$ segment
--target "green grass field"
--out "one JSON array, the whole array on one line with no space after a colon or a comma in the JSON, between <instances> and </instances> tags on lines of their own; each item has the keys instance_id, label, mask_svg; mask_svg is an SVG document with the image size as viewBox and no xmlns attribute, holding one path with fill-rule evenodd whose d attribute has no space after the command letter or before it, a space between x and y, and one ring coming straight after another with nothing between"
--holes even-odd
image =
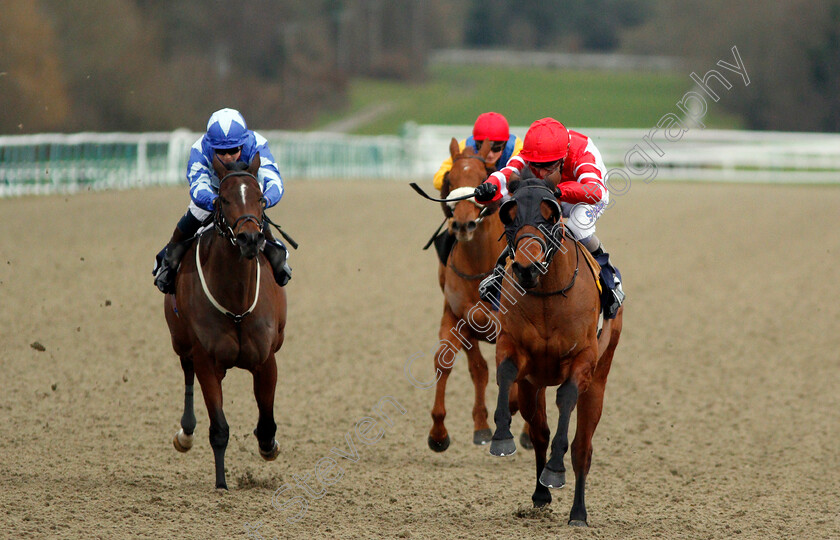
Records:
<instances>
[{"instance_id":1,"label":"green grass field","mask_svg":"<svg viewBox=\"0 0 840 540\"><path fill-rule=\"evenodd\" d=\"M541 117L552 116L570 126L583 127L652 127L661 116L670 112L678 112L675 104L693 84L687 74L647 72L568 71L533 68L491 68L475 66L437 66L430 67L427 80L419 85L369 79L354 79L350 85L350 105L346 111L322 115L314 129L321 128L330 123L382 106L385 110L349 130L353 134L396 134L405 122L412 121L422 124L471 124L481 112L493 110L504 114L512 125L524 126ZM704 122L709 128L741 128L742 123L739 117L726 112L720 103L710 103L710 111Z\"/></svg>"}]
</instances>

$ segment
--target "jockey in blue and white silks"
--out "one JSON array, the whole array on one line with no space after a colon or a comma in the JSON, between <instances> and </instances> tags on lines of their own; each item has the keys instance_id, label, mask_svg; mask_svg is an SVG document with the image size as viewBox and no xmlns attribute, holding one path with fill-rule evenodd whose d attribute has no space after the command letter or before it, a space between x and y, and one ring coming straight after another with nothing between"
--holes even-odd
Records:
<instances>
[{"instance_id":1,"label":"jockey in blue and white silks","mask_svg":"<svg viewBox=\"0 0 840 540\"><path fill-rule=\"evenodd\" d=\"M180 220L168 244L157 256L154 270L155 284L163 293L174 294L175 278L181 258L186 250L186 241L192 238L214 210L213 203L218 193L219 182L212 165L214 158L218 158L225 165L237 161L249 163L259 152L260 162L257 178L266 200L266 209L278 203L284 194L283 181L265 138L257 132L249 130L243 117L236 109L224 108L213 113L208 121L205 134L192 145L188 162L186 176L190 186L190 203L187 211ZM286 262L288 252L283 244L274 239L265 223L263 229L266 239L263 253L272 265L276 281L283 287L290 279L291 269Z\"/></svg>"},{"instance_id":2,"label":"jockey in blue and white silks","mask_svg":"<svg viewBox=\"0 0 840 540\"><path fill-rule=\"evenodd\" d=\"M281 199L284 190L282 179L266 140L262 135L248 129L244 119L237 110L226 108L215 112L209 119L206 133L192 145L188 162L186 175L190 185L191 209L195 217L202 221L214 210L212 204L217 194L219 180L213 171L212 160L219 150L239 149L240 153L235 160L249 163L259 152L261 164L258 173L258 178L267 202L267 209L273 206Z\"/></svg>"}]
</instances>

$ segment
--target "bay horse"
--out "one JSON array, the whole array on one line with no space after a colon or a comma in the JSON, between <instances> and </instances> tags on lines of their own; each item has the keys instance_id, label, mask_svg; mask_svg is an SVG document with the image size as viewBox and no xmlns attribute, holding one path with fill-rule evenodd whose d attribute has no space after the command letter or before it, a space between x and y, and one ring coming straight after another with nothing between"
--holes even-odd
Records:
<instances>
[{"instance_id":1,"label":"bay horse","mask_svg":"<svg viewBox=\"0 0 840 540\"><path fill-rule=\"evenodd\" d=\"M443 181L440 198L449 199L444 205L444 211L449 217L449 230L456 240L445 263L441 262L438 269L439 284L444 296L444 307L439 331L440 345L434 361L437 377L434 405L431 412L433 423L428 439L429 448L437 452L443 452L449 447L450 439L444 423L446 412L444 401L447 381L453 366L455 353L465 348L475 393L472 415L474 423L473 443L479 445L488 444L492 434L487 421L488 413L485 402L485 392L488 381L488 365L478 346L478 341L495 342L495 326L489 319L492 315L490 305L480 300L478 290L479 281L491 273L505 243L501 239L503 228L496 213L476 202L474 198L456 201L451 200L472 193L488 176L486 159L491 147L490 141L485 141L477 152L470 144L461 153L457 140L453 137L449 148L453 166ZM481 309L474 309L478 304L482 304Z\"/></svg>"},{"instance_id":2,"label":"bay horse","mask_svg":"<svg viewBox=\"0 0 840 540\"><path fill-rule=\"evenodd\" d=\"M221 382L228 370L236 366L251 372L259 416L255 432L261 457L273 461L279 453L273 411L277 369L275 354L283 344L287 309L285 292L276 282L270 265L260 251L265 239L263 231L265 201L256 175L260 165L259 153L250 164L235 163L230 171L214 156L213 168L220 181L213 217L214 227L200 234L196 242L186 252L176 277L176 294L165 296L164 311L171 335L173 349L180 358L185 384L184 412L181 421L181 428L172 442L178 451L185 452L191 448L196 421L193 409L193 392L194 376L198 377L210 420L209 437L215 460L215 485L217 489L227 489L224 465L224 456L229 437L229 427L224 416Z\"/></svg>"},{"instance_id":3,"label":"bay horse","mask_svg":"<svg viewBox=\"0 0 840 540\"><path fill-rule=\"evenodd\" d=\"M564 456L568 448L568 428L572 410L577 406L577 428L572 447L571 460L575 475L575 492L568 525L587 526L587 516L584 498L586 478L591 464L593 435L601 415L606 381L622 329L623 306L614 320L606 320L599 336L597 326L601 309L596 272L587 270L586 249L571 237L562 222L562 213L551 186L536 178L510 183L512 195L498 210L513 259L503 281L501 300L501 328L496 345L498 400L494 418L497 425L489 453L498 456L511 455L516 449L510 429L511 415L508 404L511 385L517 383L520 412L528 423L535 452L537 484L532 497L535 508L551 503L550 489L565 486ZM548 461L546 455L550 433L546 417L545 388L559 384L556 395L559 418ZM517 293L516 285L520 286L525 294Z\"/></svg>"}]
</instances>

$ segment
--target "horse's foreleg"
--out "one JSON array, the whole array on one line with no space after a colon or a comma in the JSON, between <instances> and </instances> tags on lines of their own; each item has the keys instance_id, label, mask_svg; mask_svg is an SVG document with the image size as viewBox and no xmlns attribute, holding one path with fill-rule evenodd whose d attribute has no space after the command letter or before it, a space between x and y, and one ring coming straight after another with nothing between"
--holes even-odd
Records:
<instances>
[{"instance_id":1,"label":"horse's foreleg","mask_svg":"<svg viewBox=\"0 0 840 540\"><path fill-rule=\"evenodd\" d=\"M440 346L435 355L434 366L439 376L436 383L435 400L431 414L433 419L433 424L428 439L428 445L433 451L442 452L449 447L450 439L444 424L446 414L445 403L445 396L446 384L454 363L455 356L462 346L459 340L453 338L450 332L456 328L457 321L449 306L445 305L439 333L440 339Z\"/></svg>"},{"instance_id":2,"label":"horse's foreleg","mask_svg":"<svg viewBox=\"0 0 840 540\"><path fill-rule=\"evenodd\" d=\"M193 442L193 435L196 425L196 419L194 413L194 372L192 360L188 357L181 357L180 361L184 375L185 392L184 397L184 409L180 423L181 428L173 440L174 447L180 452L186 452L191 449Z\"/></svg>"},{"instance_id":3,"label":"horse's foreleg","mask_svg":"<svg viewBox=\"0 0 840 540\"><path fill-rule=\"evenodd\" d=\"M557 388L556 401L559 412L558 425L551 446L551 455L539 478L540 483L549 488L562 488L565 484L565 475L564 456L568 449L568 430L571 413L577 403L578 395L578 385L570 378Z\"/></svg>"},{"instance_id":4,"label":"horse's foreleg","mask_svg":"<svg viewBox=\"0 0 840 540\"><path fill-rule=\"evenodd\" d=\"M212 360L208 358L203 358L195 362L196 374L200 383L210 422L209 433L209 440L214 453L216 489L227 489L224 466L224 457L229 437L229 428L222 409L223 404L221 383L224 373L218 374L214 368Z\"/></svg>"},{"instance_id":5,"label":"horse's foreleg","mask_svg":"<svg viewBox=\"0 0 840 540\"><path fill-rule=\"evenodd\" d=\"M537 390L533 385L526 380L519 381L520 389L520 403L522 416L529 422L531 436L533 443L535 455L536 477L536 486L532 498L533 503L536 508L548 505L552 499L549 489L540 482L541 474L545 467L548 444L550 433L547 422L544 389Z\"/></svg>"},{"instance_id":6,"label":"horse's foreleg","mask_svg":"<svg viewBox=\"0 0 840 540\"><path fill-rule=\"evenodd\" d=\"M276 427L273 411L277 374L276 358L272 353L268 359L253 372L254 384L254 392L259 412L259 419L254 433L258 440L260 455L267 461L273 461L279 453L279 445L275 439Z\"/></svg>"},{"instance_id":7,"label":"horse's foreleg","mask_svg":"<svg viewBox=\"0 0 840 540\"><path fill-rule=\"evenodd\" d=\"M518 368L511 357L507 357L498 365L496 373L499 390L494 418L496 429L492 437L490 453L498 457L512 455L517 449L510 429L511 423L511 415L509 401L509 394L511 386L516 378L518 372Z\"/></svg>"},{"instance_id":8,"label":"horse's foreleg","mask_svg":"<svg viewBox=\"0 0 840 540\"><path fill-rule=\"evenodd\" d=\"M476 339L472 338L468 341L471 347L466 351L470 373L474 387L475 393L475 400L472 414L474 422L474 437L473 442L477 445L484 445L489 443L492 436L492 432L487 421L488 415L485 399L486 388L488 383L488 368L487 363L479 349L479 344Z\"/></svg>"}]
</instances>

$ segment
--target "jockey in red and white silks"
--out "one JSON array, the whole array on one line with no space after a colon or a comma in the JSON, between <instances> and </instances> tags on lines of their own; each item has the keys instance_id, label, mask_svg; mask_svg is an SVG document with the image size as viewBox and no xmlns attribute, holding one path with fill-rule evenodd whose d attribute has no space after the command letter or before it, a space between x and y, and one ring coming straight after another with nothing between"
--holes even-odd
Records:
<instances>
[{"instance_id":1,"label":"jockey in red and white silks","mask_svg":"<svg viewBox=\"0 0 840 540\"><path fill-rule=\"evenodd\" d=\"M522 150L499 171L491 175L475 192L475 197L478 202L498 201L508 194L507 184L512 175L527 176L531 173L538 178L551 180L556 186L556 195L560 203L566 225L578 241L590 251L601 266L601 279L612 295L602 299L605 319L614 318L625 297L621 284L621 273L609 262L609 254L604 251L601 242L595 234L595 223L603 213L609 201L609 193L605 185L606 169L598 149L590 138L578 132L569 130L560 122L552 118L544 118L533 123L526 134ZM486 291L495 284L492 275L483 286Z\"/></svg>"},{"instance_id":2,"label":"jockey in red and white silks","mask_svg":"<svg viewBox=\"0 0 840 540\"><path fill-rule=\"evenodd\" d=\"M523 150L508 161L507 166L489 176L487 181L496 185L497 189L493 201L498 200L507 195L507 182L514 173L520 176L527 166L537 178L553 177L562 196L558 197L568 227L578 240L582 240L595 233L595 222L609 202L609 193L604 184L606 169L600 153L592 140L579 132L568 130L558 121L551 119L543 119L534 123L529 130Z\"/></svg>"}]
</instances>

